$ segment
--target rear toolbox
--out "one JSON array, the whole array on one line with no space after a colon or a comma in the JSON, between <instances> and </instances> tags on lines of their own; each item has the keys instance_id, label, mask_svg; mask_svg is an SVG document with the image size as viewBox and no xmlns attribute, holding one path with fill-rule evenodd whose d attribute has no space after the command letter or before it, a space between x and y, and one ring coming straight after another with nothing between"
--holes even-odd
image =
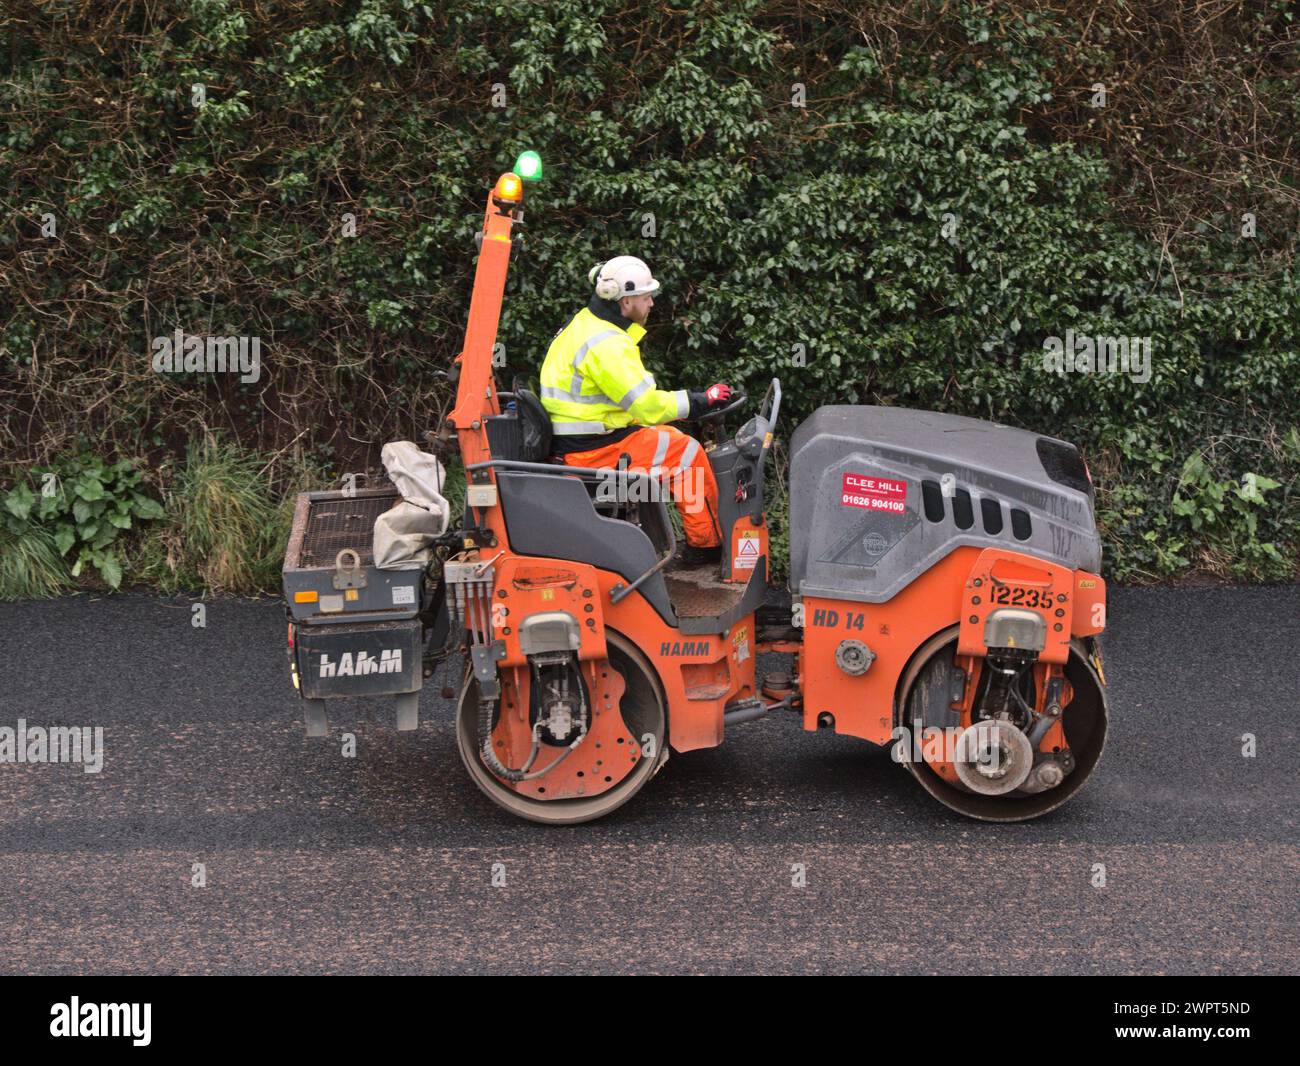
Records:
<instances>
[{"instance_id":1,"label":"rear toolbox","mask_svg":"<svg viewBox=\"0 0 1300 1066\"><path fill-rule=\"evenodd\" d=\"M423 624L420 615L426 604L424 567L384 571L373 565L374 520L401 499L395 487L386 486L347 493L340 491L299 493L283 567L283 585L290 618L289 657L294 684L305 701L307 735L320 736L328 732L324 699L394 695L398 729L415 729L418 724L418 696L422 683Z\"/></svg>"},{"instance_id":2,"label":"rear toolbox","mask_svg":"<svg viewBox=\"0 0 1300 1066\"><path fill-rule=\"evenodd\" d=\"M401 500L395 488L389 487L360 490L349 496L338 490L299 493L283 568L284 591L293 620L314 624L350 624L361 621L389 621L417 617L422 607L424 569L380 570L373 563L374 519Z\"/></svg>"}]
</instances>

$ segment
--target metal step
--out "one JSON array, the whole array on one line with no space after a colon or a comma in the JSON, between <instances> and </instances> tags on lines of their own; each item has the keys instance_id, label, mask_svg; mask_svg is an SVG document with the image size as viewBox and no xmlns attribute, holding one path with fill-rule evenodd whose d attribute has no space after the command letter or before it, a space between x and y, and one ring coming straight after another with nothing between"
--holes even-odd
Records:
<instances>
[{"instance_id":1,"label":"metal step","mask_svg":"<svg viewBox=\"0 0 1300 1066\"><path fill-rule=\"evenodd\" d=\"M670 601L679 618L702 618L719 616L737 604L743 597L746 585L740 583L724 582L717 577L717 564L708 564L695 568L666 571L665 577Z\"/></svg>"}]
</instances>

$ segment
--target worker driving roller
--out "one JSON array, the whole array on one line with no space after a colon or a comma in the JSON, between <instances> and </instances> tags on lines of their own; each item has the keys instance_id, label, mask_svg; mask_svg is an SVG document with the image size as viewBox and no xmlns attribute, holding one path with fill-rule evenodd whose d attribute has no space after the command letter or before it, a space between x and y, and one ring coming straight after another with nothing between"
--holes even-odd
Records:
<instances>
[{"instance_id":1,"label":"worker driving roller","mask_svg":"<svg viewBox=\"0 0 1300 1066\"><path fill-rule=\"evenodd\" d=\"M661 390L642 364L639 345L660 284L640 258L620 255L592 269L589 276L596 288L590 303L559 331L549 348L540 374L541 400L553 424L553 453L569 466L615 467L624 453L631 459L628 469L660 478L680 511L687 544L680 557L688 567L720 560L721 535L717 517L718 488L708 459L699 441L668 423L696 417L731 400L732 389L720 382L703 391Z\"/></svg>"}]
</instances>

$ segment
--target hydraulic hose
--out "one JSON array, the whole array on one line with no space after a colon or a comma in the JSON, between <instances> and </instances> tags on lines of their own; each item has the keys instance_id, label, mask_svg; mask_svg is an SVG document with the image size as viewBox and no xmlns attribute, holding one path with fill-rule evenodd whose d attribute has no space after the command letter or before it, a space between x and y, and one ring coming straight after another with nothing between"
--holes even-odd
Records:
<instances>
[{"instance_id":1,"label":"hydraulic hose","mask_svg":"<svg viewBox=\"0 0 1300 1066\"><path fill-rule=\"evenodd\" d=\"M521 769L513 770L504 766L494 752L491 741L491 721L493 700L481 699L479 713L479 729L482 740L481 755L488 768L495 774L505 780L515 783L535 779L546 775L559 765L585 738L585 732L577 738L551 763L541 770L529 772L540 751L541 744L539 731L534 732L533 747L527 760Z\"/></svg>"},{"instance_id":2,"label":"hydraulic hose","mask_svg":"<svg viewBox=\"0 0 1300 1066\"><path fill-rule=\"evenodd\" d=\"M489 699L479 699L479 734L481 741L481 755L485 764L496 775L506 780L516 782L524 780L525 770L511 770L504 766L495 754L491 741L491 722L494 701ZM534 745L534 755L537 750Z\"/></svg>"}]
</instances>

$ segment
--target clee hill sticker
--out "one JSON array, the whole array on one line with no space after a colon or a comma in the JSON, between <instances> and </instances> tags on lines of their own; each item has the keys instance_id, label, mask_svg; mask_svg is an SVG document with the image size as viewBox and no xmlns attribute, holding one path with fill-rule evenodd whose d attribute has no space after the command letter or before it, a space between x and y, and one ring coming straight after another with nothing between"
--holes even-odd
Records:
<instances>
[{"instance_id":1,"label":"clee hill sticker","mask_svg":"<svg viewBox=\"0 0 1300 1066\"><path fill-rule=\"evenodd\" d=\"M860 474L844 473L842 482L841 505L899 514L905 513L906 491L906 481L874 477Z\"/></svg>"}]
</instances>

